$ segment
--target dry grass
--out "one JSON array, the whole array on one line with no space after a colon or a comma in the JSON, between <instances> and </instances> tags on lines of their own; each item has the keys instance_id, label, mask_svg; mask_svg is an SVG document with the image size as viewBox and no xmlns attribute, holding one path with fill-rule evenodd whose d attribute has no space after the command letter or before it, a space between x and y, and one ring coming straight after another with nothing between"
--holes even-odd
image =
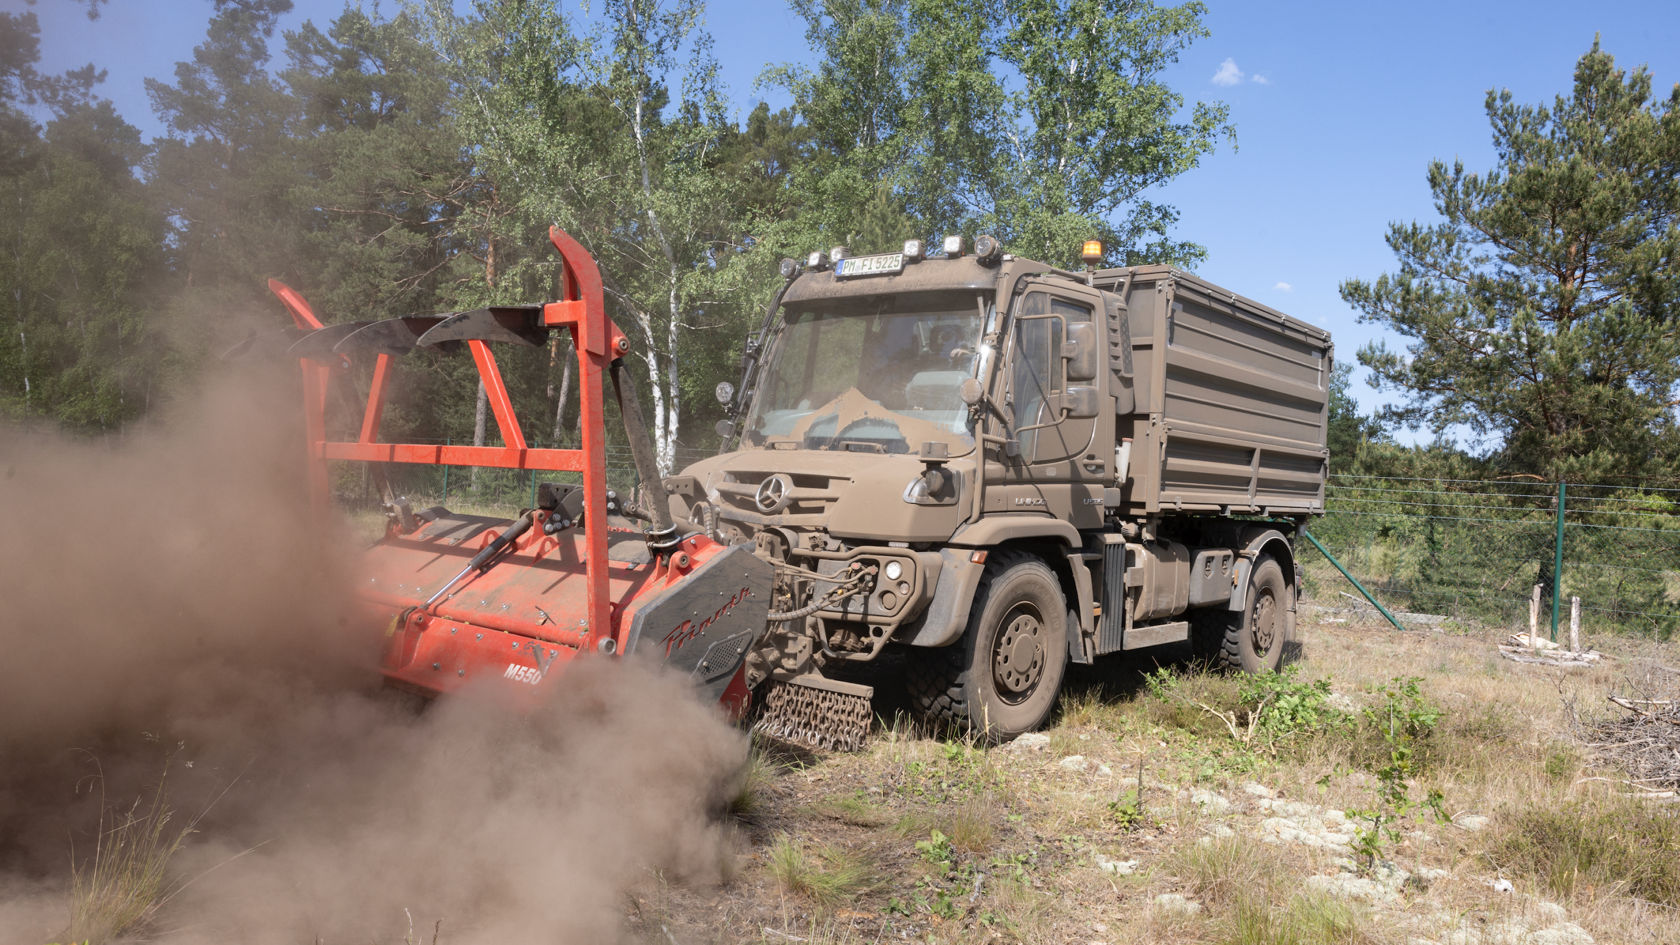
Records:
<instances>
[{"instance_id":1,"label":"dry grass","mask_svg":"<svg viewBox=\"0 0 1680 945\"><path fill-rule=\"evenodd\" d=\"M1680 812L1633 798L1601 795L1550 807L1509 810L1501 815L1489 858L1501 871L1534 879L1548 894L1565 900L1594 899L1607 895L1623 895L1673 909L1680 908Z\"/></svg>"},{"instance_id":2,"label":"dry grass","mask_svg":"<svg viewBox=\"0 0 1680 945\"><path fill-rule=\"evenodd\" d=\"M1277 851L1250 837L1235 835L1221 838L1202 838L1180 848L1167 860L1166 869L1185 883L1185 894L1212 909L1233 908L1281 884L1288 884L1289 877L1280 873Z\"/></svg>"},{"instance_id":3,"label":"dry grass","mask_svg":"<svg viewBox=\"0 0 1680 945\"><path fill-rule=\"evenodd\" d=\"M1299 893L1289 897L1282 906L1274 906L1269 897L1255 895L1239 899L1227 915L1216 921L1215 942L1219 945L1365 945L1379 941L1370 928L1366 910L1319 893Z\"/></svg>"},{"instance_id":4,"label":"dry grass","mask_svg":"<svg viewBox=\"0 0 1680 945\"><path fill-rule=\"evenodd\" d=\"M983 795L958 803L945 821L944 832L957 849L971 853L985 853L991 850L997 841L998 800L990 795Z\"/></svg>"},{"instance_id":5,"label":"dry grass","mask_svg":"<svg viewBox=\"0 0 1680 945\"><path fill-rule=\"evenodd\" d=\"M70 941L99 944L142 928L181 887L169 878L168 865L194 829L196 820L172 829L175 812L168 802L165 782L161 779L148 801L138 798L127 810L117 813L105 807L92 855L72 866Z\"/></svg>"}]
</instances>

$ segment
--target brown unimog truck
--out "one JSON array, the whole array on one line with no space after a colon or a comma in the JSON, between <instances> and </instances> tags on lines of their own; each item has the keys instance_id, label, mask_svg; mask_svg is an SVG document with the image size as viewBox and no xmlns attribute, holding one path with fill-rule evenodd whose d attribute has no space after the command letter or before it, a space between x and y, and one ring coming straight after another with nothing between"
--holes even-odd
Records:
<instances>
[{"instance_id":1,"label":"brown unimog truck","mask_svg":"<svg viewBox=\"0 0 1680 945\"><path fill-rule=\"evenodd\" d=\"M666 481L676 517L727 542L750 542L777 570L770 627L747 660L768 732L823 748L860 745L870 720L868 687L835 679L845 665L903 652L913 705L927 717L1002 739L1040 727L1051 712L1068 663L1088 663L1105 654L1189 640L1199 654L1250 672L1276 668L1294 629L1299 574L1291 544L1296 529L1323 508L1331 344L1326 332L1165 265L1071 272L1001 253L996 240L981 236L970 253L958 238L932 256L915 240L898 253L848 258L841 250L782 265L786 281L748 349L740 391L719 385L732 419L723 421L724 451Z\"/></svg>"}]
</instances>

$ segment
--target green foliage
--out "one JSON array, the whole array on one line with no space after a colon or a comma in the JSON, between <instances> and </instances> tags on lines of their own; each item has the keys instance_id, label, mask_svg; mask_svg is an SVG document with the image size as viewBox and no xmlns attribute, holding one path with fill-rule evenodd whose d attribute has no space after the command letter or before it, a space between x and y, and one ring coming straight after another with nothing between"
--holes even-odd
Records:
<instances>
[{"instance_id":1,"label":"green foliage","mask_svg":"<svg viewBox=\"0 0 1680 945\"><path fill-rule=\"evenodd\" d=\"M1253 745L1273 756L1292 743L1345 728L1351 720L1347 713L1332 706L1328 701L1333 692L1328 677L1306 682L1298 679L1298 667L1291 665L1276 673L1251 674L1243 677L1238 700L1250 713Z\"/></svg>"},{"instance_id":2,"label":"green foliage","mask_svg":"<svg viewBox=\"0 0 1680 945\"><path fill-rule=\"evenodd\" d=\"M774 69L770 78L790 88L818 152L790 178L805 214L786 235L824 244L853 241L881 249L908 234L992 232L1013 251L1058 264L1074 264L1082 240L1100 236L1117 262L1194 261L1203 254L1199 246L1170 238L1175 210L1142 198L1143 192L1190 169L1229 132L1226 106L1199 102L1185 110L1183 97L1161 82L1161 74L1191 42L1204 35L1201 3L1162 7L1105 0L1015 0L1002 4L924 0L800 0L794 6L807 20L807 38L820 59L815 69ZM912 227L875 244L855 223L860 209L882 201L883 189L892 195L884 219L901 215Z\"/></svg>"},{"instance_id":3,"label":"green foliage","mask_svg":"<svg viewBox=\"0 0 1680 945\"><path fill-rule=\"evenodd\" d=\"M931 865L938 867L942 871L949 871L955 866L956 853L949 837L936 829L930 832L929 839L917 841L914 846L919 856Z\"/></svg>"},{"instance_id":4,"label":"green foliage","mask_svg":"<svg viewBox=\"0 0 1680 945\"><path fill-rule=\"evenodd\" d=\"M1413 798L1410 779L1415 773L1421 744L1429 738L1441 718L1441 710L1426 699L1418 688L1419 678L1395 678L1390 684L1375 686L1374 693L1382 702L1363 708L1361 732L1381 740L1384 751L1366 764L1379 781L1374 805L1347 811L1349 817L1363 822L1357 827L1352 848L1364 867L1370 870L1380 864L1384 848L1400 838L1398 822L1418 809L1426 809L1445 822L1442 793L1431 789L1421 800Z\"/></svg>"},{"instance_id":5,"label":"green foliage","mask_svg":"<svg viewBox=\"0 0 1680 945\"><path fill-rule=\"evenodd\" d=\"M1137 827L1143 823L1145 816L1140 790L1136 786L1122 791L1120 796L1108 803L1108 812L1111 820L1121 831L1128 831Z\"/></svg>"},{"instance_id":6,"label":"green foliage","mask_svg":"<svg viewBox=\"0 0 1680 945\"><path fill-rule=\"evenodd\" d=\"M1245 751L1275 757L1308 740L1347 728L1352 723L1348 714L1330 705L1331 683L1327 678L1306 682L1298 678L1299 667L1292 665L1277 673L1247 674L1235 677L1200 676L1187 679L1162 667L1145 676L1146 688L1155 699L1167 705L1198 710L1202 715L1180 720L1180 726L1205 735L1220 730ZM1215 728L1206 724L1209 717L1220 724Z\"/></svg>"},{"instance_id":7,"label":"green foliage","mask_svg":"<svg viewBox=\"0 0 1680 945\"><path fill-rule=\"evenodd\" d=\"M164 223L134 171L147 155L137 130L122 120L108 102L93 99L92 89L101 76L89 68L61 76L42 76L33 69L39 52L35 15L0 14L0 189L9 211L0 261L0 318L9 328L0 339L0 416L42 418L81 431L115 430L146 411L172 366L171 348L146 313L154 301ZM46 103L55 116L43 131L18 106Z\"/></svg>"},{"instance_id":8,"label":"green foliage","mask_svg":"<svg viewBox=\"0 0 1680 945\"><path fill-rule=\"evenodd\" d=\"M1563 572L1555 579L1558 485L1532 476L1492 477L1471 468L1416 478L1393 475L1332 475L1327 491L1327 513L1311 530L1351 573L1391 608L1513 627L1526 625L1531 587L1542 585L1542 623L1549 628L1554 579L1561 582L1559 626L1567 628L1570 596L1582 597L1583 620L1590 632L1626 631L1666 638L1680 627L1680 578L1671 565L1680 554L1680 522L1673 513L1673 495L1666 489L1568 484L1564 520ZM1332 600L1352 591L1329 563L1312 550L1303 550L1306 596Z\"/></svg>"},{"instance_id":9,"label":"green foliage","mask_svg":"<svg viewBox=\"0 0 1680 945\"><path fill-rule=\"evenodd\" d=\"M1360 416L1357 403L1349 391L1352 365L1338 362L1333 368L1329 392L1329 410L1327 440L1331 468L1337 472L1360 471L1360 449L1368 444L1387 442L1387 434L1380 420L1374 416Z\"/></svg>"},{"instance_id":10,"label":"green foliage","mask_svg":"<svg viewBox=\"0 0 1680 945\"><path fill-rule=\"evenodd\" d=\"M1550 107L1516 104L1509 90L1488 92L1486 105L1499 165L1483 175L1437 160L1427 174L1442 222L1392 224L1386 240L1399 259L1399 270L1372 281L1344 281L1341 295L1370 321L1408 339L1404 353L1375 342L1358 353L1382 385L1408 398L1393 418L1442 430L1459 423L1500 444L1499 461L1509 468L1583 480L1674 467L1673 388L1680 379L1680 266L1680 194L1672 170L1680 160L1680 89L1654 100L1648 71L1621 71L1596 43L1576 64L1574 88Z\"/></svg>"}]
</instances>

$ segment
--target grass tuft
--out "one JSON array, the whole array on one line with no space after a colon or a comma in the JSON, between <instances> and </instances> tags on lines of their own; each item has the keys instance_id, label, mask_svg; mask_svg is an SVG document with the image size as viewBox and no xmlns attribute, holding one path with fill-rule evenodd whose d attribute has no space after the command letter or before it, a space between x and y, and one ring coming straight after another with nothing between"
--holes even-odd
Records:
<instances>
[{"instance_id":1,"label":"grass tuft","mask_svg":"<svg viewBox=\"0 0 1680 945\"><path fill-rule=\"evenodd\" d=\"M773 781L780 766L768 758L758 746L754 745L750 751L727 804L729 814L738 818L747 818L763 808L763 794Z\"/></svg>"},{"instance_id":2,"label":"grass tuft","mask_svg":"<svg viewBox=\"0 0 1680 945\"><path fill-rule=\"evenodd\" d=\"M1222 945L1360 945L1373 939L1361 929L1358 915L1351 905L1323 894L1296 894L1281 907L1271 907L1265 897L1251 893L1239 899L1221 925L1217 941Z\"/></svg>"},{"instance_id":3,"label":"grass tuft","mask_svg":"<svg viewBox=\"0 0 1680 945\"><path fill-rule=\"evenodd\" d=\"M781 834L772 844L767 855L770 873L784 891L805 897L822 909L832 909L876 888L879 882L879 870L863 855L830 845L818 846L813 854L788 834Z\"/></svg>"},{"instance_id":4,"label":"grass tuft","mask_svg":"<svg viewBox=\"0 0 1680 945\"><path fill-rule=\"evenodd\" d=\"M1269 889L1277 880L1277 858L1274 850L1265 849L1260 841L1239 834L1221 838L1204 838L1179 849L1169 861L1169 870L1189 884L1191 897L1211 907L1233 906Z\"/></svg>"},{"instance_id":5,"label":"grass tuft","mask_svg":"<svg viewBox=\"0 0 1680 945\"><path fill-rule=\"evenodd\" d=\"M946 832L955 848L972 853L986 853L993 847L997 840L996 801L990 797L973 797L959 804L949 816Z\"/></svg>"},{"instance_id":6,"label":"grass tuft","mask_svg":"<svg viewBox=\"0 0 1680 945\"><path fill-rule=\"evenodd\" d=\"M168 879L168 864L194 830L194 823L172 830L175 812L168 803L164 780L160 780L148 803L139 798L122 814L102 813L94 851L89 859L72 864L70 940L98 945L143 926L178 889Z\"/></svg>"}]
</instances>

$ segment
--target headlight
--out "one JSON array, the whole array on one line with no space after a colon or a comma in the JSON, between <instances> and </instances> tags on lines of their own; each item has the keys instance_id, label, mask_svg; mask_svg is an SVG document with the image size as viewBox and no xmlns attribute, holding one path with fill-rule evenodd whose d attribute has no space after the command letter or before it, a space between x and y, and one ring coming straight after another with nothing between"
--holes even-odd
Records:
<instances>
[{"instance_id":1,"label":"headlight","mask_svg":"<svg viewBox=\"0 0 1680 945\"><path fill-rule=\"evenodd\" d=\"M917 505L941 506L956 503L958 489L954 475L939 466L929 466L907 484L902 496L904 502Z\"/></svg>"}]
</instances>

